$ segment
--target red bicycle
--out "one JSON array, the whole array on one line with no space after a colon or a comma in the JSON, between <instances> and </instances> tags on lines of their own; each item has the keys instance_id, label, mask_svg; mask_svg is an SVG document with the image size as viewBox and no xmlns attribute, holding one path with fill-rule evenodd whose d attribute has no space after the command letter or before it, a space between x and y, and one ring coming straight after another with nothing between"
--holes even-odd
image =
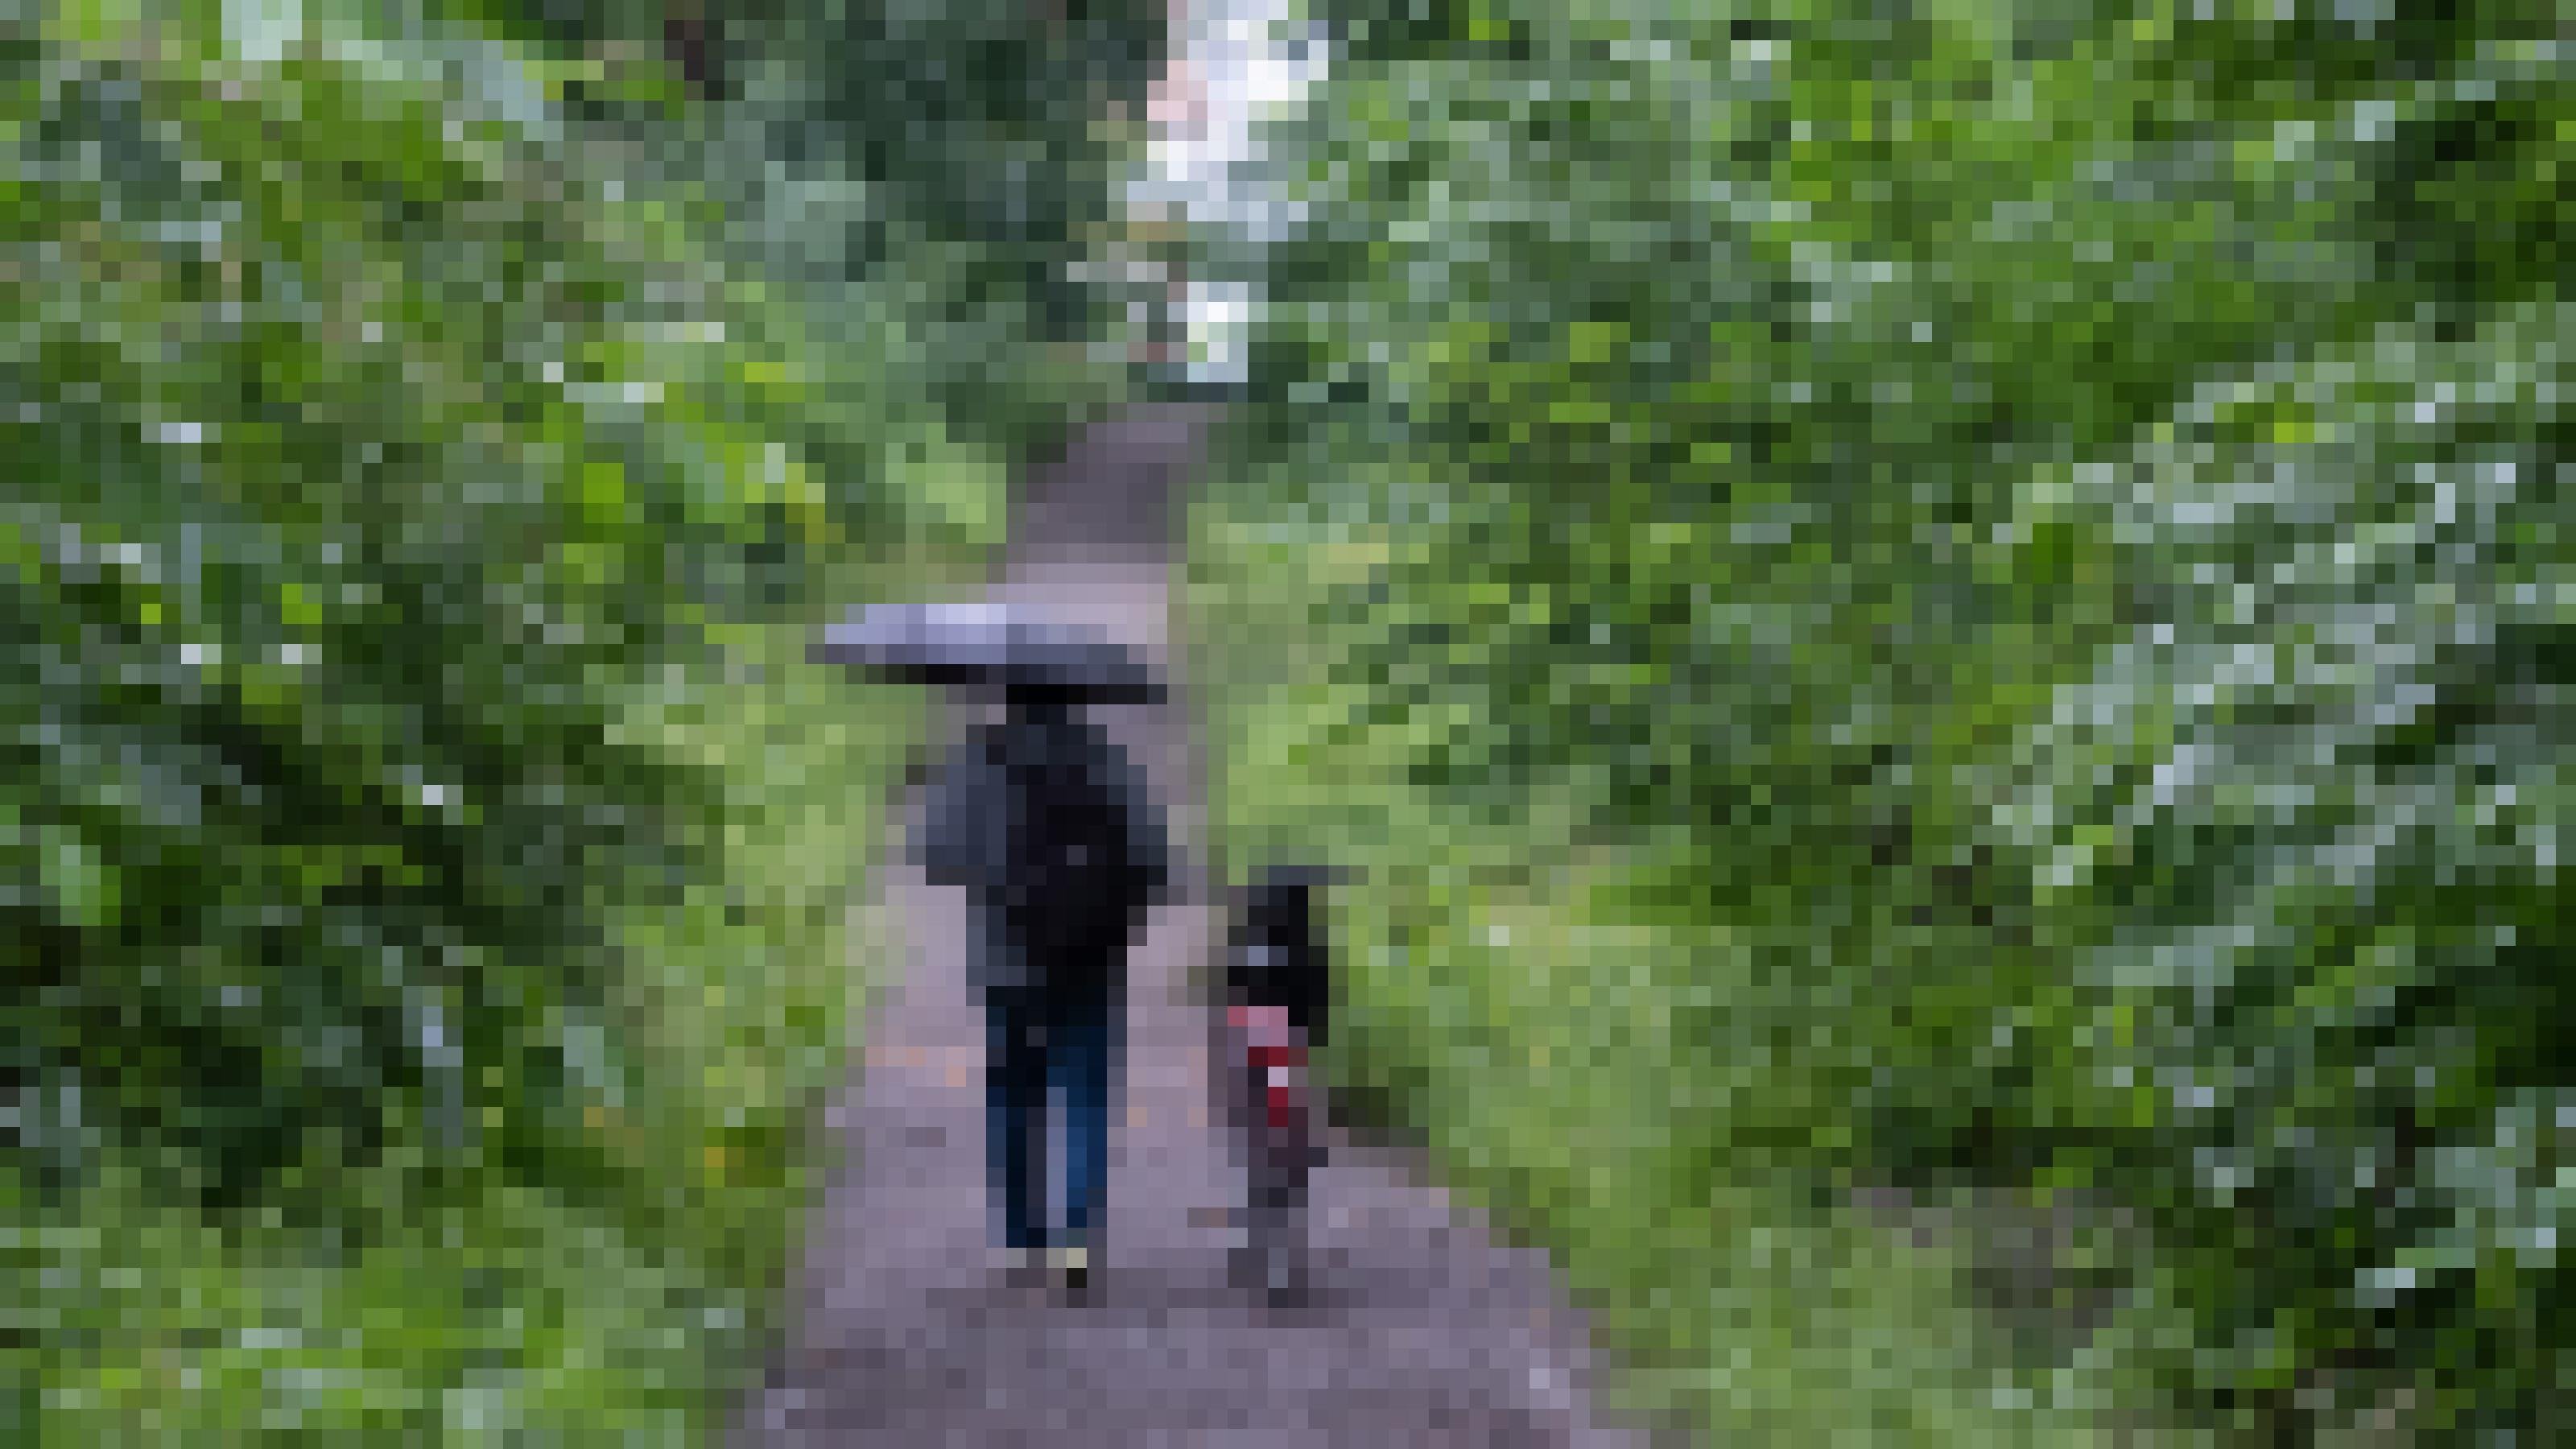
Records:
<instances>
[{"instance_id":1,"label":"red bicycle","mask_svg":"<svg viewBox=\"0 0 2576 1449\"><path fill-rule=\"evenodd\" d=\"M1311 1052L1323 1046L1329 1009L1331 971L1314 892L1340 872L1275 863L1238 892L1224 969L1226 1007L1220 1061L1246 1180L1237 1279L1254 1274L1273 1300L1294 1299L1305 1292L1307 1260L1306 1213L1311 1175L1323 1155L1323 1112L1311 1071Z\"/></svg>"},{"instance_id":2,"label":"red bicycle","mask_svg":"<svg viewBox=\"0 0 2576 1449\"><path fill-rule=\"evenodd\" d=\"M1261 1288L1276 1299L1302 1294L1306 1277L1305 1215L1310 1177L1317 1158L1318 1131L1309 1082L1308 1047L1284 1006L1234 1005L1227 1010L1228 1068L1236 1074L1239 1138L1245 1151L1246 1181L1243 1254L1237 1272L1257 1272Z\"/></svg>"}]
</instances>

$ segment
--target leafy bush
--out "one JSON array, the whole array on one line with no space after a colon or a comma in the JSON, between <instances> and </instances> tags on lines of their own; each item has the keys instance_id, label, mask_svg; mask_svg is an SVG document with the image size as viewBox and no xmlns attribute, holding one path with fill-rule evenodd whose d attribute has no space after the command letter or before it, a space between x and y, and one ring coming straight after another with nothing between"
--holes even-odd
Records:
<instances>
[{"instance_id":1,"label":"leafy bush","mask_svg":"<svg viewBox=\"0 0 2576 1449\"><path fill-rule=\"evenodd\" d=\"M1670 1179L1669 1252L1692 1252L1681 1206L1753 1179L1845 1200L1867 1185L2060 1200L2123 1232L2107 1270L2132 1307L2102 1342L2152 1394L2135 1402L2274 1437L2388 1411L2428 1438L2551 1433L2562 1374L2554 1302L2561 1038L2554 842L2566 650L2561 372L2565 54L2531 6L2456 7L2383 18L2001 5L1823 8L1777 24L1655 7L1457 6L1413 27L1359 26L1308 127L1273 144L1277 174L1320 220L1269 260L1270 311L1249 438L1316 504L1305 537L1371 558L1320 588L1312 648L1329 669L1262 769L1366 768L1379 793L1321 784L1299 827L1358 842L1401 830L1413 861L1479 838L1533 876L1586 851L1663 861L1625 910L1684 941L1698 972L1665 986L1682 1041L1673 1125L1706 1165ZM1418 1018L1447 986L1379 978L1384 1076L1436 1080L1472 1037ZM1234 788L1267 794L1263 830L1297 817L1250 765ZM1538 1137L1478 1139L1513 1161L1544 1157Z\"/></svg>"},{"instance_id":2,"label":"leafy bush","mask_svg":"<svg viewBox=\"0 0 2576 1449\"><path fill-rule=\"evenodd\" d=\"M553 105L545 72L503 47L433 26L382 37L312 14L299 41L263 54L201 17L82 6L0 21L8 182L0 192L1 636L18 668L0 683L0 918L17 1005L0 1031L0 1088L12 1141L0 1226L31 1287L4 1329L39 1352L12 1363L8 1404L38 1441L225 1440L287 1430L695 1443L771 1309L801 1202L808 1108L847 1021L841 912L873 843L834 809L889 769L912 721L800 666L810 604L903 581L971 537L939 520L939 491L992 491L969 454L919 447L934 417L874 371L907 343L801 320L797 294L747 281L727 218ZM806 561L827 549L869 576L817 580Z\"/></svg>"},{"instance_id":3,"label":"leafy bush","mask_svg":"<svg viewBox=\"0 0 2576 1449\"><path fill-rule=\"evenodd\" d=\"M557 179L489 117L450 116L440 93L346 60L311 56L232 76L188 60L43 47L14 76L21 155L13 216L11 597L14 743L12 914L30 998L20 1051L105 1123L177 1146L218 1205L246 1206L308 1150L370 1162L388 1132L476 1153L484 1136L526 1170L580 1139L559 1033L600 1001L601 886L688 848L703 808L685 776L645 750L610 746L614 676L669 643L683 559L658 545L744 513L743 435L706 423L678 449L637 394L659 384L615 356L641 328L611 237L589 234ZM52 1142L69 1169L82 1133Z\"/></svg>"}]
</instances>

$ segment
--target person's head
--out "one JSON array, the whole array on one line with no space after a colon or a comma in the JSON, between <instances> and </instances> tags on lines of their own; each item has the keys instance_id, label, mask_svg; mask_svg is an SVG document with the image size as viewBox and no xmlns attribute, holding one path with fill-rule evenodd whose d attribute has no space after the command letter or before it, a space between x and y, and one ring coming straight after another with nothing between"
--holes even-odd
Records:
<instances>
[{"instance_id":1,"label":"person's head","mask_svg":"<svg viewBox=\"0 0 2576 1449\"><path fill-rule=\"evenodd\" d=\"M1289 864L1272 864L1265 869L1257 884L1261 908L1264 912L1282 916L1302 916L1309 906L1313 881L1309 872Z\"/></svg>"},{"instance_id":2,"label":"person's head","mask_svg":"<svg viewBox=\"0 0 2576 1449\"><path fill-rule=\"evenodd\" d=\"M1329 869L1273 862L1237 888L1226 984L1232 999L1245 1003L1287 1005L1297 1013L1302 1030L1321 1031L1321 997L1328 968L1317 889L1334 875Z\"/></svg>"},{"instance_id":3,"label":"person's head","mask_svg":"<svg viewBox=\"0 0 2576 1449\"><path fill-rule=\"evenodd\" d=\"M1326 886L1350 879L1345 868L1297 861L1277 861L1265 867L1255 886L1275 908L1297 912L1309 911Z\"/></svg>"},{"instance_id":4,"label":"person's head","mask_svg":"<svg viewBox=\"0 0 2576 1449\"><path fill-rule=\"evenodd\" d=\"M1294 866L1273 863L1240 890L1237 927L1244 941L1268 945L1284 952L1305 950L1314 926L1314 873Z\"/></svg>"}]
</instances>

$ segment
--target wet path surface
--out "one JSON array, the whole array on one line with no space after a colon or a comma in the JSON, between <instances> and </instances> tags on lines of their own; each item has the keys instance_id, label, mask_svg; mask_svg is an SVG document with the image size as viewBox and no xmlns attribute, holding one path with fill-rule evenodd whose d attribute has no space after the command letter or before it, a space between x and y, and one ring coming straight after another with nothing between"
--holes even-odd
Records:
<instances>
[{"instance_id":1,"label":"wet path surface","mask_svg":"<svg viewBox=\"0 0 2576 1449\"><path fill-rule=\"evenodd\" d=\"M869 910L870 957L891 973L866 1005L865 1046L848 1094L827 1116L843 1166L823 1187L794 1295L792 1340L770 1384L746 1408L740 1442L749 1445L1389 1445L1558 1445L1642 1443L1591 1422L1577 1322L1556 1300L1543 1259L1501 1247L1392 1156L1338 1147L1314 1187L1314 1301L1280 1313L1227 1284L1225 1212L1238 1196L1212 1116L1205 1010L1191 999L1191 969L1211 941L1212 911L1195 900L1159 911L1132 959L1122 1108L1114 1121L1109 1207L1089 1299L1076 1305L1004 1285L988 1266L982 1167L982 1022L963 985L963 897L890 860ZM1036 476L995 591L1089 622L1171 659L1169 499L1189 482L1202 415L1184 407L1135 408L1083 428L1059 465ZM1152 774L1184 855L1197 862L1203 809L1189 720L1181 709L1131 708L1101 714Z\"/></svg>"}]
</instances>

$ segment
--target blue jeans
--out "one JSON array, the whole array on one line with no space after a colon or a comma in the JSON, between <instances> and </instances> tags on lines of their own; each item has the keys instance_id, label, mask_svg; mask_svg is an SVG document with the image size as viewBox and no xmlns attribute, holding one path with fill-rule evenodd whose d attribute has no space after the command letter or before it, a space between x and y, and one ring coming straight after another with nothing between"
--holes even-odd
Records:
<instances>
[{"instance_id":1,"label":"blue jeans","mask_svg":"<svg viewBox=\"0 0 2576 1449\"><path fill-rule=\"evenodd\" d=\"M1107 992L1066 999L1031 992L998 990L988 994L987 1121L988 1172L1003 1244L1014 1249L1042 1249L1052 1240L1088 1244L1105 1196L1109 1121L1117 1042L1117 995ZM1060 1236L1046 1226L1049 1097L1061 1098L1064 1116L1064 1221Z\"/></svg>"}]
</instances>

